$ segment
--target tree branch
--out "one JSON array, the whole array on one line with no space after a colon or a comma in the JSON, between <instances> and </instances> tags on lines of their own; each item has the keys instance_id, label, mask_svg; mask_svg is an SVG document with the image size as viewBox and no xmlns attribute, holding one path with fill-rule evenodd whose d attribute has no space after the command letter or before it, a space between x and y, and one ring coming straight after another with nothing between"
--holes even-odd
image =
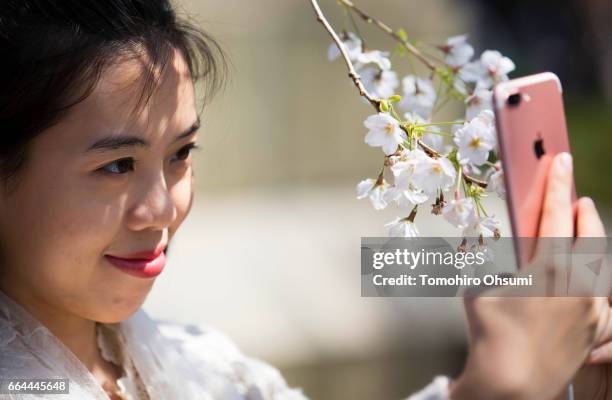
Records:
<instances>
[{"instance_id":1,"label":"tree branch","mask_svg":"<svg viewBox=\"0 0 612 400\"><path fill-rule=\"evenodd\" d=\"M363 85L359 75L356 71L352 62L345 48L337 34L328 21L321 10L317 0L310 0L312 6L315 12L317 19L324 27L338 47L341 53L348 70L348 75L351 79L359 91L360 95L366 99L374 108L376 112L380 112L380 106L381 100L372 97ZM432 64L411 44L400 37L384 23L375 19L370 17L354 6L354 4L348 0L337 0L354 10L367 22L372 21L389 34L399 41L410 51L422 61L435 70L437 68ZM421 141L417 140L418 145L432 158L440 158L442 155ZM487 183L467 175L463 173L465 180L480 186L486 189Z\"/></svg>"},{"instance_id":2,"label":"tree branch","mask_svg":"<svg viewBox=\"0 0 612 400\"><path fill-rule=\"evenodd\" d=\"M400 43L412 54L428 68L433 71L437 69L435 65L428 60L417 48L394 31L390 27L380 20L373 17L367 14L362 10L356 6L349 0L337 0L342 4L359 15L366 23L373 23L383 31L391 36Z\"/></svg>"},{"instance_id":3,"label":"tree branch","mask_svg":"<svg viewBox=\"0 0 612 400\"><path fill-rule=\"evenodd\" d=\"M470 176L464 173L463 174L464 178L466 181L479 186L483 188L486 188L488 184L486 182Z\"/></svg>"},{"instance_id":4,"label":"tree branch","mask_svg":"<svg viewBox=\"0 0 612 400\"><path fill-rule=\"evenodd\" d=\"M359 91L360 95L370 102L377 112L379 111L380 100L372 97L362 83L359 75L356 71L352 62L342 42L323 14L318 4L317 0L311 0L312 6L316 14L318 21L322 24L338 47L348 69L348 75L351 79Z\"/></svg>"}]
</instances>

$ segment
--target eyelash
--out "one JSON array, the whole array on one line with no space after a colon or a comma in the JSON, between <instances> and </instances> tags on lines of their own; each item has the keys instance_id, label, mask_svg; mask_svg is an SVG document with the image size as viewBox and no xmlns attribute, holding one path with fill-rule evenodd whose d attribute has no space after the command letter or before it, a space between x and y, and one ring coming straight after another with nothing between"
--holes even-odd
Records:
<instances>
[{"instance_id":1,"label":"eyelash","mask_svg":"<svg viewBox=\"0 0 612 400\"><path fill-rule=\"evenodd\" d=\"M114 175L124 175L128 172L133 171L135 160L131 157L116 160L103 166L98 169L98 171L105 174ZM178 152L174 154L180 157L175 161L181 162L187 160L192 150L201 148L195 143L189 143L177 151ZM121 163L128 163L123 165L124 167L127 166L130 171L121 172L110 172L107 168L114 165L118 165Z\"/></svg>"}]
</instances>

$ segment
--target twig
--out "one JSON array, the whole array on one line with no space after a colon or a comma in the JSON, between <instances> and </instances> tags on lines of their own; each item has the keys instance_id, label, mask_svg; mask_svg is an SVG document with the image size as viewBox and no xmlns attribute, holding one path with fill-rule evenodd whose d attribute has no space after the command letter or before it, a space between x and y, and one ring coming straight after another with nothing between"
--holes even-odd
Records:
<instances>
[{"instance_id":1,"label":"twig","mask_svg":"<svg viewBox=\"0 0 612 400\"><path fill-rule=\"evenodd\" d=\"M348 75L352 80L362 96L368 100L373 105L377 112L379 112L380 100L373 98L366 89L361 81L360 76L356 71L352 62L344 46L338 36L325 17L318 4L317 0L311 0L312 6L316 14L318 21L323 25L338 47L348 68Z\"/></svg>"},{"instance_id":2,"label":"twig","mask_svg":"<svg viewBox=\"0 0 612 400\"><path fill-rule=\"evenodd\" d=\"M357 7L349 0L338 0L340 3L354 11L367 23L373 23L400 43L411 53L418 59L428 68L433 71L437 69L435 65L430 62L421 52L421 51L409 42L400 36L387 25L383 22L367 14L362 10Z\"/></svg>"},{"instance_id":3,"label":"twig","mask_svg":"<svg viewBox=\"0 0 612 400\"><path fill-rule=\"evenodd\" d=\"M315 12L318 21L323 25L338 47L342 55L349 72L349 76L359 91L360 95L366 99L374 108L376 112L380 112L380 108L381 100L373 98L364 87L359 75L356 71L353 64L340 39L325 17L321 10L317 0L310 0L312 6ZM353 8L359 15L373 21L383 29L400 41L405 42L387 26L385 24L370 17L360 11L348 0L338 0L348 6ZM421 139L416 141L426 154L433 158L437 158L442 157L442 155L421 141ZM487 183L467 175L463 173L464 179L468 182L476 184L486 189ZM411 51L415 51L419 54L421 53L409 43L407 41L404 45ZM436 68L420 55L421 57L435 69ZM402 126L402 129L408 134L406 128ZM407 47L410 46L413 50Z\"/></svg>"},{"instance_id":4,"label":"twig","mask_svg":"<svg viewBox=\"0 0 612 400\"><path fill-rule=\"evenodd\" d=\"M470 176L464 173L463 174L464 178L466 181L479 186L483 188L486 188L488 184L486 182Z\"/></svg>"}]
</instances>

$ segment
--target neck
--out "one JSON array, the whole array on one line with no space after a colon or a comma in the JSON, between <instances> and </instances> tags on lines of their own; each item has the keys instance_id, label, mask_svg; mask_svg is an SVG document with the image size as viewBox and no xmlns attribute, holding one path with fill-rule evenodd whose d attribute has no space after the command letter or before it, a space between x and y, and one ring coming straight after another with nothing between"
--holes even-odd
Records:
<instances>
[{"instance_id":1,"label":"neck","mask_svg":"<svg viewBox=\"0 0 612 400\"><path fill-rule=\"evenodd\" d=\"M0 290L17 303L48 329L81 361L88 370L92 371L100 361L101 357L97 345L96 322L91 320L86 319L60 309L26 292L26 293L15 291L1 285Z\"/></svg>"}]
</instances>

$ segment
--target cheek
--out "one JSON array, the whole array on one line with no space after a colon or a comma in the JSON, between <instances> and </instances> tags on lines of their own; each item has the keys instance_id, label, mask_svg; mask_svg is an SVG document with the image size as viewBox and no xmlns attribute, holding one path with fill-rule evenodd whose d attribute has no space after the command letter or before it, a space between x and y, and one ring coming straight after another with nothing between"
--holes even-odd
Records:
<instances>
[{"instance_id":1,"label":"cheek","mask_svg":"<svg viewBox=\"0 0 612 400\"><path fill-rule=\"evenodd\" d=\"M33 263L31 268L36 268L43 259L47 261L64 260L52 269L67 268L71 265L82 264L92 257L92 250L102 245L118 224L120 204L99 203L89 192L77 189L83 185L50 186L38 185L37 191L27 191L15 201L7 217L12 219L12 229L9 240L10 248L25 258L34 257L39 263Z\"/></svg>"},{"instance_id":2,"label":"cheek","mask_svg":"<svg viewBox=\"0 0 612 400\"><path fill-rule=\"evenodd\" d=\"M46 247L51 254L66 260L66 264L79 265L87 264L99 257L105 246L111 243L113 238L120 228L122 211L124 201L121 197L117 198L107 198L89 190L83 185L83 190L67 190L62 195L54 197L51 201L46 202L44 209L38 216L40 227L38 234L40 240L46 243Z\"/></svg>"},{"instance_id":3,"label":"cheek","mask_svg":"<svg viewBox=\"0 0 612 400\"><path fill-rule=\"evenodd\" d=\"M52 188L39 185L37 193L24 192L2 216L11 217L7 224L2 223L2 241L6 256L6 283L22 291L31 292L60 308L91 319L102 320L113 320L127 316L139 305L148 291L152 282L124 278L122 274L104 263L103 255L107 247L111 244L121 228L121 218L124 200L122 196L109 197L88 188L85 183ZM110 316L107 310L113 310Z\"/></svg>"}]
</instances>

